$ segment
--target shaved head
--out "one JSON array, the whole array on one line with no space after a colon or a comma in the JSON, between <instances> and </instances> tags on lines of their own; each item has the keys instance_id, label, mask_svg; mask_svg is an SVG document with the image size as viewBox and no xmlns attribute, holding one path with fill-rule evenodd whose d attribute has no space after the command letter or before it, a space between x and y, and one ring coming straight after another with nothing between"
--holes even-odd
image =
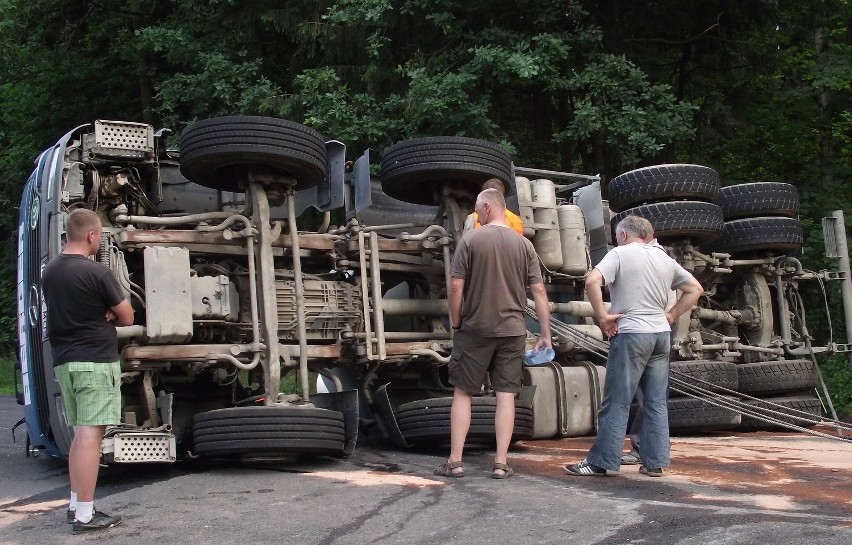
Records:
<instances>
[{"instance_id":1,"label":"shaved head","mask_svg":"<svg viewBox=\"0 0 852 545\"><path fill-rule=\"evenodd\" d=\"M71 212L66 222L66 236L68 241L75 242L86 242L87 236L89 232L93 231L99 235L102 230L102 225L99 216L91 210L79 208Z\"/></svg>"}]
</instances>

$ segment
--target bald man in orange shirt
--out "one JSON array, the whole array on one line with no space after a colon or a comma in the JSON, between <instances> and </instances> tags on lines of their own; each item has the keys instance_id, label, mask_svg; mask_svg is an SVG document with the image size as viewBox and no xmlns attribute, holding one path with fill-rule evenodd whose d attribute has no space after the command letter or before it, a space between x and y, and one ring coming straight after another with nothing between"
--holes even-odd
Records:
<instances>
[{"instance_id":1,"label":"bald man in orange shirt","mask_svg":"<svg viewBox=\"0 0 852 545\"><path fill-rule=\"evenodd\" d=\"M507 225L523 237L524 229L523 221L514 213L506 208L505 212ZM481 190L492 189L499 191L505 196L506 188L503 182L497 178L491 178L483 183ZM475 211L468 216L465 222L463 233L481 227L478 217L478 215Z\"/></svg>"}]
</instances>

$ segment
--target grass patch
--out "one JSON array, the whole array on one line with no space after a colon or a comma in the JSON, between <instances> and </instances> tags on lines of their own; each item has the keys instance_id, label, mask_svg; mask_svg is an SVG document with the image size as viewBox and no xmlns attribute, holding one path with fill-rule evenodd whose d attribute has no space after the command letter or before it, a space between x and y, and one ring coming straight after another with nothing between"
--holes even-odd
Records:
<instances>
[{"instance_id":1,"label":"grass patch","mask_svg":"<svg viewBox=\"0 0 852 545\"><path fill-rule=\"evenodd\" d=\"M5 354L0 356L0 394L14 394L15 390L15 386L16 374L14 369L15 359L13 355L12 356Z\"/></svg>"},{"instance_id":2,"label":"grass patch","mask_svg":"<svg viewBox=\"0 0 852 545\"><path fill-rule=\"evenodd\" d=\"M298 369L294 368L282 369L282 374L279 386L279 392L283 394L296 394L301 395L302 392L299 383L299 374ZM252 389L259 387L259 384L251 384L249 377L249 372L243 370L239 372L239 381L244 387ZM309 394L316 394L316 382L318 373L313 371L309 371ZM259 393L263 393L262 387Z\"/></svg>"},{"instance_id":3,"label":"grass patch","mask_svg":"<svg viewBox=\"0 0 852 545\"><path fill-rule=\"evenodd\" d=\"M282 378L280 385L280 392L286 394L300 394L302 393L299 381L299 373L298 369L294 369L288 372L282 370L282 373L286 373ZM309 394L316 394L316 383L317 373L315 372L309 371Z\"/></svg>"},{"instance_id":4,"label":"grass patch","mask_svg":"<svg viewBox=\"0 0 852 545\"><path fill-rule=\"evenodd\" d=\"M830 357L821 363L820 367L829 390L836 410L839 416L844 416L848 419L852 414L852 368L847 355L835 355Z\"/></svg>"}]
</instances>

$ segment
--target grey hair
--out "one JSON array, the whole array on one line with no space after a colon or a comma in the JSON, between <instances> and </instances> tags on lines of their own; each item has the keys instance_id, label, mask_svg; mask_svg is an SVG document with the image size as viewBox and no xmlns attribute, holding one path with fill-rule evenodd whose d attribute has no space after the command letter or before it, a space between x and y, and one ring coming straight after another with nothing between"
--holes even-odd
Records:
<instances>
[{"instance_id":1,"label":"grey hair","mask_svg":"<svg viewBox=\"0 0 852 545\"><path fill-rule=\"evenodd\" d=\"M616 227L616 237L620 233L622 233L645 240L653 237L654 232L653 227L647 219L636 215L628 215L619 222Z\"/></svg>"}]
</instances>

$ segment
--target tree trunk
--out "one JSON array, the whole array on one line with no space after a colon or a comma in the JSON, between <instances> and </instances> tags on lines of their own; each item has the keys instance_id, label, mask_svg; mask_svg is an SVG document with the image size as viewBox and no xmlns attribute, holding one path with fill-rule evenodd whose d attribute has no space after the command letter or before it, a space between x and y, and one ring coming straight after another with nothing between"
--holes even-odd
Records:
<instances>
[{"instance_id":1,"label":"tree trunk","mask_svg":"<svg viewBox=\"0 0 852 545\"><path fill-rule=\"evenodd\" d=\"M832 126L830 110L831 97L827 86L822 86L818 91L817 97L819 109L820 159L822 186L826 190L823 194L828 195L832 193L834 182L834 160ZM823 14L818 11L815 15L816 23L814 30L814 38L815 64L819 65L823 62L826 46L826 40L823 25Z\"/></svg>"},{"instance_id":2,"label":"tree trunk","mask_svg":"<svg viewBox=\"0 0 852 545\"><path fill-rule=\"evenodd\" d=\"M559 165L564 171L573 172L574 148L571 141L567 140L558 145L559 157ZM559 92L558 107L558 119L560 123L567 123L567 120L570 118L572 110L571 95L565 91Z\"/></svg>"},{"instance_id":3,"label":"tree trunk","mask_svg":"<svg viewBox=\"0 0 852 545\"><path fill-rule=\"evenodd\" d=\"M150 70L148 60L143 52L139 52L137 59L137 67L139 87L139 93L141 109L141 115L143 123L153 124L153 115L152 111L153 107L152 94L153 96L152 85L149 70Z\"/></svg>"}]
</instances>

